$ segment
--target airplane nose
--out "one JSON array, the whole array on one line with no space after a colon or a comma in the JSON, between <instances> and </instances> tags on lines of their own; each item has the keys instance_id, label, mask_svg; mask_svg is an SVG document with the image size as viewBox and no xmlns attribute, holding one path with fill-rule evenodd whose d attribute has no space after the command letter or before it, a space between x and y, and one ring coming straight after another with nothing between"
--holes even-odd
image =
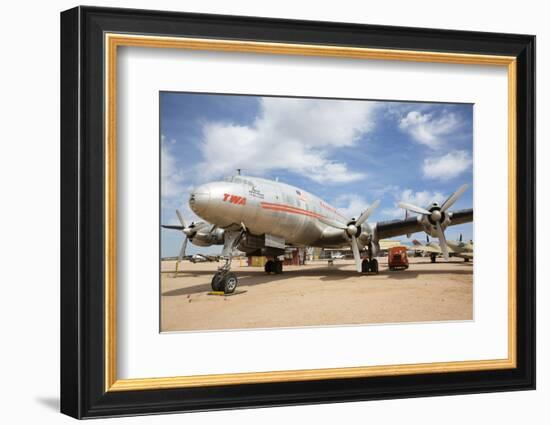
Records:
<instances>
[{"instance_id":1,"label":"airplane nose","mask_svg":"<svg viewBox=\"0 0 550 425\"><path fill-rule=\"evenodd\" d=\"M189 201L189 205L193 212L199 216L202 216L206 210L208 206L210 199L210 188L206 185L202 185L195 189L190 195Z\"/></svg>"}]
</instances>

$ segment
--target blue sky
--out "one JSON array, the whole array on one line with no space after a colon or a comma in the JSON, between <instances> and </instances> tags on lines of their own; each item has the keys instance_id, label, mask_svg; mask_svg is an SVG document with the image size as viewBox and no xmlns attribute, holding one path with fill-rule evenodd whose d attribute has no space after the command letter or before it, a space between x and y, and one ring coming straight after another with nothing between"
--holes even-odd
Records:
<instances>
[{"instance_id":1,"label":"blue sky","mask_svg":"<svg viewBox=\"0 0 550 425\"><path fill-rule=\"evenodd\" d=\"M433 103L274 97L160 92L161 172L161 222L165 224L177 223L175 209L179 207L187 222L200 221L187 206L188 193L197 185L235 174L236 167L244 174L276 179L300 187L319 196L339 209L347 216L358 216L364 208L377 199L382 202L369 221L379 221L404 217L404 211L396 207L397 202L405 201L424 207L433 201L441 202L465 182L470 187L452 209L473 207L473 129L473 105ZM161 234L161 253L162 257L177 255L183 236L180 232L162 229ZM457 239L462 232L464 239L472 239L472 223L447 228L447 239ZM220 247L202 248L188 244L188 253L204 252L215 253L220 251ZM424 241L425 233L418 233L411 237Z\"/></svg>"}]
</instances>

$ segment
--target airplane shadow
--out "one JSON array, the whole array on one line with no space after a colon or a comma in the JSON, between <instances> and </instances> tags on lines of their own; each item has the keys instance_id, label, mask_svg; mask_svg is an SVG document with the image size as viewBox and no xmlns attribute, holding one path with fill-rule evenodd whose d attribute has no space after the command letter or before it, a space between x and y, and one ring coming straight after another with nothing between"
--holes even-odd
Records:
<instances>
[{"instance_id":1,"label":"airplane shadow","mask_svg":"<svg viewBox=\"0 0 550 425\"><path fill-rule=\"evenodd\" d=\"M345 265L335 265L329 267L304 270L289 270L280 275L270 274L269 275L260 270L243 273L238 271L239 286L254 286L276 282L280 282L297 277L317 277L320 281L327 282L334 282L347 280L357 277L356 272L349 270L341 270ZM380 270L378 277L386 275L388 279L397 280L413 280L417 279L419 275L434 275L447 273L445 271L439 270L429 270L415 271L413 267L406 270L391 271L387 269ZM207 283L170 290L162 293L162 296L182 296L211 291L210 278ZM212 276L212 271L194 271L189 273L183 272L179 272L177 277L195 277L207 275ZM453 270L452 273L456 275L465 275L472 274L471 268L466 268L463 270ZM368 282L369 274L362 277ZM310 283L315 286L315 280ZM472 263L463 263L467 265Z\"/></svg>"},{"instance_id":2,"label":"airplane shadow","mask_svg":"<svg viewBox=\"0 0 550 425\"><path fill-rule=\"evenodd\" d=\"M416 279L420 275L432 275L445 274L445 271L435 270L431 270L415 271L410 269L404 270L397 270L393 271L387 270L380 271L379 275L386 275L390 278L399 280ZM473 274L471 270L453 270L452 273L454 275L469 275Z\"/></svg>"}]
</instances>

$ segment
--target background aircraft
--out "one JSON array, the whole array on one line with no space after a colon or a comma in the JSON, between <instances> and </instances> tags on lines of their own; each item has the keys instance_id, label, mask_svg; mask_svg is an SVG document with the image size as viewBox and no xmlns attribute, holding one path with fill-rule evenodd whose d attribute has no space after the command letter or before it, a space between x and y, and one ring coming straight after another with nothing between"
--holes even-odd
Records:
<instances>
[{"instance_id":1,"label":"background aircraft","mask_svg":"<svg viewBox=\"0 0 550 425\"><path fill-rule=\"evenodd\" d=\"M465 242L462 241L462 233L458 241L446 241L449 255L462 258L467 262L473 259L473 241ZM413 240L413 246L410 248L415 251L421 251L429 255L432 262L436 262L437 255L444 255L439 245L429 240L429 236L427 236L427 242L424 246L417 240Z\"/></svg>"},{"instance_id":2,"label":"background aircraft","mask_svg":"<svg viewBox=\"0 0 550 425\"><path fill-rule=\"evenodd\" d=\"M378 205L377 200L356 217L346 217L325 201L299 188L281 182L255 177L237 175L224 180L201 185L190 194L189 204L194 213L205 221L186 225L180 213L176 211L181 225L163 225L163 227L182 231L185 236L180 252L179 260L184 257L188 240L197 246L223 245L222 256L226 262L212 277L212 290L232 293L238 284L237 276L230 269L234 250L238 249L248 255L263 255L271 258L264 267L267 273L282 273L283 263L277 258L283 254L286 247L308 247L337 248L351 245L357 272L378 272L378 262L375 257L380 249L380 239L423 231L431 235L437 235L443 255L448 259L448 249L444 234L446 226L470 222L473 218L473 209L450 211L451 207L466 189L468 185L463 185L441 205L434 202L425 209L409 204L399 204L403 208L420 215L407 217L403 220L395 220L367 223L369 217ZM366 258L361 257L366 252Z\"/></svg>"}]
</instances>

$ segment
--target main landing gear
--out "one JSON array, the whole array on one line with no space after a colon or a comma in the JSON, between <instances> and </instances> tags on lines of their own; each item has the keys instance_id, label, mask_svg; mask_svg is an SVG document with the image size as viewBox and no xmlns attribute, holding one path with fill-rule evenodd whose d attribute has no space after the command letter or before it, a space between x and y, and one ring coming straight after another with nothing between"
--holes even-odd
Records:
<instances>
[{"instance_id":1,"label":"main landing gear","mask_svg":"<svg viewBox=\"0 0 550 425\"><path fill-rule=\"evenodd\" d=\"M277 274L281 274L283 271L283 261L277 260L268 260L265 265L264 268L265 272L269 274L272 273Z\"/></svg>"},{"instance_id":2,"label":"main landing gear","mask_svg":"<svg viewBox=\"0 0 550 425\"><path fill-rule=\"evenodd\" d=\"M238 280L236 274L230 271L233 253L234 249L237 247L245 232L244 228L243 230L230 232L226 231L224 235L224 247L222 251L222 256L225 262L223 266L219 268L212 278L211 285L212 290L218 292L222 291L226 294L230 294L234 292L238 284Z\"/></svg>"},{"instance_id":3,"label":"main landing gear","mask_svg":"<svg viewBox=\"0 0 550 425\"><path fill-rule=\"evenodd\" d=\"M372 259L363 259L361 264L362 272L363 273L367 273L371 272L377 274L378 274L379 269L378 264L378 262L376 258Z\"/></svg>"},{"instance_id":4,"label":"main landing gear","mask_svg":"<svg viewBox=\"0 0 550 425\"><path fill-rule=\"evenodd\" d=\"M361 265L361 272L364 273L371 273L378 274L379 270L379 267L378 262L376 258L373 258L373 244L369 242L368 247L368 258L363 259Z\"/></svg>"}]
</instances>

